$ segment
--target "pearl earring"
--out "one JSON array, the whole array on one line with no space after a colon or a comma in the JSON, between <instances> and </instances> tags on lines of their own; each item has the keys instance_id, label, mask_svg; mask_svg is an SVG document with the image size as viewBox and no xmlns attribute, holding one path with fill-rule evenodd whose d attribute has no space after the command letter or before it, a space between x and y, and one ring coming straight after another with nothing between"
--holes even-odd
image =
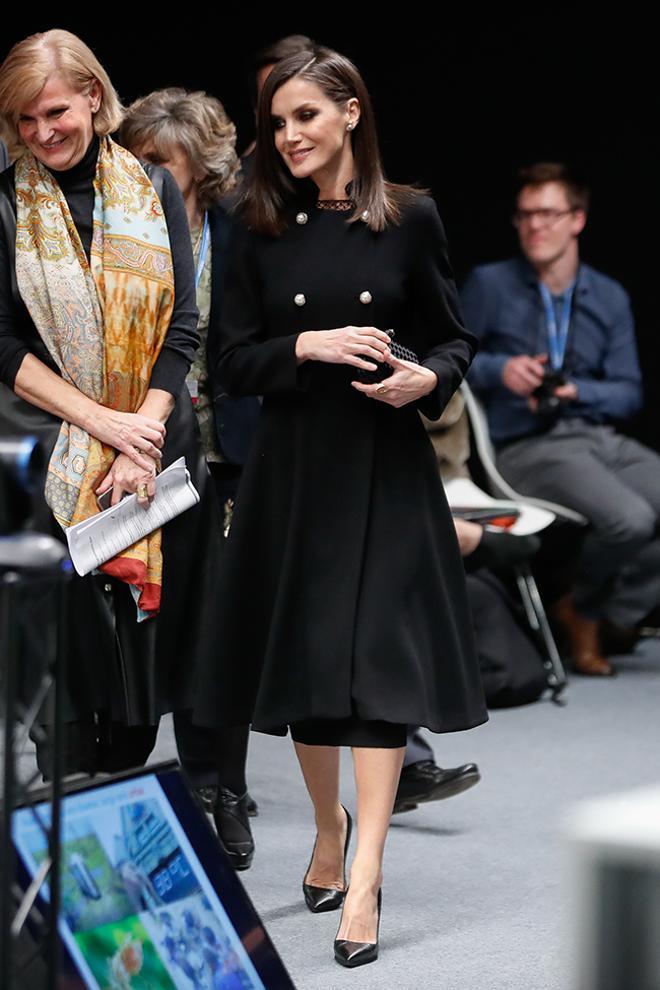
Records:
<instances>
[{"instance_id":1,"label":"pearl earring","mask_svg":"<svg viewBox=\"0 0 660 990\"><path fill-rule=\"evenodd\" d=\"M349 122L346 127L347 131L352 131L355 125L353 122Z\"/></svg>"}]
</instances>

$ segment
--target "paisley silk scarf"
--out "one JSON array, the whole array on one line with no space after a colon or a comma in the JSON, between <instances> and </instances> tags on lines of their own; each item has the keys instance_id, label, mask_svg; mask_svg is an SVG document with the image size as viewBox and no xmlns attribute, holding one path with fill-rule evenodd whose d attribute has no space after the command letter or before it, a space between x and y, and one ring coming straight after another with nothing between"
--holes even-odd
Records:
<instances>
[{"instance_id":1,"label":"paisley silk scarf","mask_svg":"<svg viewBox=\"0 0 660 990\"><path fill-rule=\"evenodd\" d=\"M93 236L89 264L64 196L50 172L29 152L22 156L14 166L17 207L16 270L19 290L34 323L64 379L99 404L126 412L136 412L147 394L152 370L168 329L174 302L174 274L166 223L159 198L140 164L131 154L107 137L101 139L94 184ZM63 422L49 465L45 497L59 524L65 529L98 512L95 491L111 467L117 453L79 427ZM141 617L159 612L162 582L161 530L152 533L106 563L101 570L132 585Z\"/></svg>"}]
</instances>

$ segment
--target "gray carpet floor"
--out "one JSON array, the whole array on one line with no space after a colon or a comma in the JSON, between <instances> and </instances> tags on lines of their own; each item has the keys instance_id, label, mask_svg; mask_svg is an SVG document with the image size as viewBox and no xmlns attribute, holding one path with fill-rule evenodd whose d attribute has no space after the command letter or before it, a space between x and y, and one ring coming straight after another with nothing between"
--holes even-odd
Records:
<instances>
[{"instance_id":1,"label":"gray carpet floor","mask_svg":"<svg viewBox=\"0 0 660 990\"><path fill-rule=\"evenodd\" d=\"M341 987L453 990L570 990L570 908L562 878L563 853L561 820L580 799L660 782L660 641L647 641L631 656L619 660L619 677L604 680L573 678L564 708L545 701L523 707L492 712L489 723L470 732L430 737L439 763L448 766L476 760L482 772L482 782L464 794L393 818L386 855L380 958L376 964L353 971L341 970L331 956L338 920L337 914L311 916L303 905L300 884L314 840L313 818L290 741L258 734L252 735L249 768L249 787L260 806L260 817L253 822L257 851L252 869L240 876L299 990L334 990ZM342 767L344 804L354 808L354 791L349 754ZM171 729L164 723L154 758L172 754Z\"/></svg>"},{"instance_id":2,"label":"gray carpet floor","mask_svg":"<svg viewBox=\"0 0 660 990\"><path fill-rule=\"evenodd\" d=\"M302 903L301 878L309 859L314 837L313 819L290 741L253 733L249 764L249 788L259 804L260 816L253 822L257 851L252 869L240 876L299 990L334 990L342 987L451 990L572 990L570 908L563 879L562 818L581 799L660 782L660 641L647 641L632 656L620 659L617 679L572 679L564 708L547 701L492 713L490 722L472 732L430 737L439 763L448 766L476 760L482 772L482 782L464 794L393 818L386 855L380 957L377 963L354 971L342 970L332 960L332 945L338 921L337 914L310 915ZM171 758L175 750L170 722L164 719L152 760ZM355 807L350 755L344 757L342 798L349 808Z\"/></svg>"}]
</instances>

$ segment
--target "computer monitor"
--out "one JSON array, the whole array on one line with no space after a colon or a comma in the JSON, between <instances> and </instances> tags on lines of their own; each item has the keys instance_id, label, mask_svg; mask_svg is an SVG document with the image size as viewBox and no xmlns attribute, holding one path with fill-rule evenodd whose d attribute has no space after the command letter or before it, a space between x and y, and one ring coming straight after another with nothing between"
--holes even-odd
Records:
<instances>
[{"instance_id":1,"label":"computer monitor","mask_svg":"<svg viewBox=\"0 0 660 990\"><path fill-rule=\"evenodd\" d=\"M296 990L252 903L226 857L177 764L166 763L96 782L68 786L62 807L60 936L63 944L62 965L73 990L235 990ZM21 883L25 889L49 854L45 828L50 826L50 803L37 799L14 812L12 827ZM50 890L45 882L40 895L47 903Z\"/></svg>"}]
</instances>

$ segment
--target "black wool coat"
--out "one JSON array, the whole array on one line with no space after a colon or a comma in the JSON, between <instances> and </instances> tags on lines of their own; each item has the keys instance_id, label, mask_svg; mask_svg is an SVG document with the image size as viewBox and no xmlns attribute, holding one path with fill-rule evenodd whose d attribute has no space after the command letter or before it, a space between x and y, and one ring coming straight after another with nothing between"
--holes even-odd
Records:
<instances>
[{"instance_id":1,"label":"black wool coat","mask_svg":"<svg viewBox=\"0 0 660 990\"><path fill-rule=\"evenodd\" d=\"M348 223L346 213L317 209L312 198L295 203L286 232L275 238L252 233L238 220L230 244L217 375L232 395L263 395L262 417L243 474L221 569L218 658L203 676L196 717L203 724L252 722L254 728L281 734L292 721L349 716L423 725L440 732L469 728L487 719L473 642L462 561L431 446L417 409L437 418L464 376L475 348L475 339L462 325L443 229L433 201L421 195L405 212L401 223L377 234L363 222ZM296 363L295 344L298 332L347 326L366 325L395 330L396 340L414 350L439 379L433 394L397 410L353 390L354 368L315 362Z\"/></svg>"},{"instance_id":2,"label":"black wool coat","mask_svg":"<svg viewBox=\"0 0 660 990\"><path fill-rule=\"evenodd\" d=\"M219 203L208 210L210 235L212 275L211 280L211 303L206 348L207 367L210 373L209 382L213 407L216 440L224 460L234 466L241 465L245 462L260 413L260 403L257 397L231 398L221 382L216 381L213 372L217 368L219 353L219 326L223 300L227 248L230 236L232 222L230 213Z\"/></svg>"}]
</instances>

